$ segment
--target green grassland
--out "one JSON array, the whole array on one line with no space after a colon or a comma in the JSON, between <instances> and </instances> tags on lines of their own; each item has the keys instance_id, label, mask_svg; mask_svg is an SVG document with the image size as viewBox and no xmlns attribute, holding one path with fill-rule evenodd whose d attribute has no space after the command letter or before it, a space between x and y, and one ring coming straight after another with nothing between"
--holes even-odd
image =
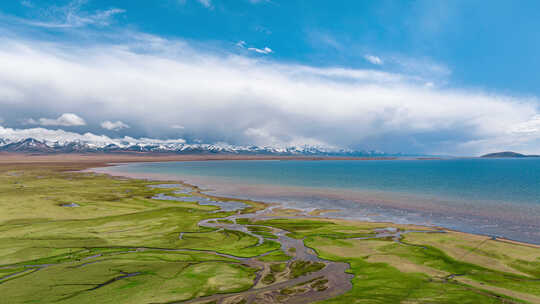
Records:
<instances>
[{"instance_id":1,"label":"green grassland","mask_svg":"<svg viewBox=\"0 0 540 304\"><path fill-rule=\"evenodd\" d=\"M258 239L245 233L199 227L198 222L205 219L227 216L231 213L217 212L217 207L200 205L192 202L179 202L150 199L157 193L168 193L172 190L147 187L155 182L115 178L87 173L76 173L37 169L14 170L6 168L0 175L0 303L155 303L184 300L212 294L245 290L252 287L256 269L243 265L237 260L214 254L220 253L243 257L251 257L279 249L278 243L269 240L257 246ZM62 205L75 203L80 207L63 207ZM179 239L180 232L189 232L183 239Z\"/></svg>"},{"instance_id":2,"label":"green grassland","mask_svg":"<svg viewBox=\"0 0 540 304\"><path fill-rule=\"evenodd\" d=\"M323 259L350 264L353 288L321 303L540 303L540 248L456 232L435 233L413 232L402 234L400 238L377 238L377 229L391 226L401 231L412 227L381 223L368 223L318 218L276 218L264 220L238 218L235 222L245 226L252 234L264 237L262 244L254 235L226 228L235 221L226 218L234 212L219 212L217 207L200 205L195 202L158 200L151 198L160 193L174 196L173 189L147 187L163 183L68 171L69 168L48 168L44 166L0 166L0 303L170 303L219 294L236 293L251 290L260 269L246 262L246 257L266 265L262 283L268 285L280 280L297 278L323 269L325 264L294 259L295 251L282 252L273 228L286 230L289 237L302 241ZM313 289L323 291L333 283L325 278L318 278L311 283ZM243 200L249 207L239 212L243 214L263 209L264 204ZM225 229L202 227L198 222L217 218L216 223L225 225ZM414 230L430 230L415 226ZM239 303L247 303L245 299L238 299Z\"/></svg>"},{"instance_id":3,"label":"green grassland","mask_svg":"<svg viewBox=\"0 0 540 304\"><path fill-rule=\"evenodd\" d=\"M256 223L288 230L291 237L303 239L306 246L313 248L319 256L328 260L345 262L351 265L350 273L354 274L352 290L325 303L512 303L540 303L540 249L536 247L494 240L487 237L448 231L444 233L429 233L415 232L404 234L400 243L390 238L356 239L360 236L375 236L373 229L388 226L405 229L397 225L370 223L357 223L352 226L349 221L313 219L277 219L256 222Z\"/></svg>"}]
</instances>

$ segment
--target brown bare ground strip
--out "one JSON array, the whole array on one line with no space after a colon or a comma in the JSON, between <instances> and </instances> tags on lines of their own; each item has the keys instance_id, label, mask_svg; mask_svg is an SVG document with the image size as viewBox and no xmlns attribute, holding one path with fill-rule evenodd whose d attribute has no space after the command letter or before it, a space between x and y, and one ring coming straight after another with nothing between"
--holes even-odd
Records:
<instances>
[{"instance_id":1,"label":"brown bare ground strip","mask_svg":"<svg viewBox=\"0 0 540 304\"><path fill-rule=\"evenodd\" d=\"M366 160L389 159L396 159L391 157L377 157L373 158L365 157L329 157L295 156L254 155L216 154L217 155L201 154L186 154L181 155L177 154L139 153L93 153L79 154L75 153L59 154L40 154L12 153L0 152L0 163L15 164L29 164L36 163L59 164L72 163L77 164L82 163L86 164L90 163L99 164L116 163L139 162L155 162L178 161L194 161L217 160Z\"/></svg>"}]
</instances>

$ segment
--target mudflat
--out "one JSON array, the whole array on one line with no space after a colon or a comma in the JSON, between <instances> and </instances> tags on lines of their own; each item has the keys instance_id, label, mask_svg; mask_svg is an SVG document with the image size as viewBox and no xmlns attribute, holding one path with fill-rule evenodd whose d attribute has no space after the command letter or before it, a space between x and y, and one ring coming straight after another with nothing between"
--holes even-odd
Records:
<instances>
[{"instance_id":1,"label":"mudflat","mask_svg":"<svg viewBox=\"0 0 540 304\"><path fill-rule=\"evenodd\" d=\"M364 160L387 159L396 159L393 157L334 157L330 156L326 157L310 156L249 155L221 154L199 154L193 155L157 153L96 153L80 154L74 153L60 154L38 154L12 153L0 152L0 163L11 164L26 164L41 163L56 164L84 163L83 167L87 168L92 166L88 164L126 163L133 162L153 162L176 161L193 161L216 160L303 160Z\"/></svg>"}]
</instances>

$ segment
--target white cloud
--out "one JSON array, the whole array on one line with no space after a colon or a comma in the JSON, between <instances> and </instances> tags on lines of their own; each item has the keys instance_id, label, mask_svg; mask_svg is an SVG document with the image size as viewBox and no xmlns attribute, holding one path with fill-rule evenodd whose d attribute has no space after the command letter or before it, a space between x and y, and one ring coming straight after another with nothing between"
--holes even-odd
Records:
<instances>
[{"instance_id":1,"label":"white cloud","mask_svg":"<svg viewBox=\"0 0 540 304\"><path fill-rule=\"evenodd\" d=\"M121 121L111 122L113 121L104 121L101 123L101 127L108 130L118 131L122 129L129 128L130 128L130 126Z\"/></svg>"},{"instance_id":2,"label":"white cloud","mask_svg":"<svg viewBox=\"0 0 540 304\"><path fill-rule=\"evenodd\" d=\"M247 43L245 41L241 40L236 43L236 47L237 46L241 48L247 48L248 51L256 52L257 53L266 55L274 52L273 51L273 50L268 47L264 47L263 49L252 47L247 47Z\"/></svg>"},{"instance_id":3,"label":"white cloud","mask_svg":"<svg viewBox=\"0 0 540 304\"><path fill-rule=\"evenodd\" d=\"M331 34L327 32L326 32L314 30L308 32L308 36L309 40L314 47L318 48L322 46L330 47L331 48L336 50L343 51L344 49L342 44Z\"/></svg>"},{"instance_id":4,"label":"white cloud","mask_svg":"<svg viewBox=\"0 0 540 304\"><path fill-rule=\"evenodd\" d=\"M72 28L83 27L88 25L105 26L109 26L116 15L124 13L125 10L117 8L113 8L101 11L95 11L90 13L82 10L82 6L86 4L88 0L73 0L65 6L59 7L54 6L47 9L42 13L44 16L40 21L20 19L23 23L34 26L48 28Z\"/></svg>"},{"instance_id":5,"label":"white cloud","mask_svg":"<svg viewBox=\"0 0 540 304\"><path fill-rule=\"evenodd\" d=\"M21 5L29 8L33 8L34 6L34 5L31 1L27 0L23 0L19 3L21 3Z\"/></svg>"},{"instance_id":6,"label":"white cloud","mask_svg":"<svg viewBox=\"0 0 540 304\"><path fill-rule=\"evenodd\" d=\"M245 41L241 40L236 43L236 47L237 46L241 48L246 48L248 49L247 50L261 54L267 55L268 54L273 53L273 50L268 47L264 47L263 49L256 48L254 47L247 47L247 45L247 44Z\"/></svg>"},{"instance_id":7,"label":"white cloud","mask_svg":"<svg viewBox=\"0 0 540 304\"><path fill-rule=\"evenodd\" d=\"M380 57L372 55L365 55L364 58L371 63L377 65L381 65L383 64L383 60Z\"/></svg>"},{"instance_id":8,"label":"white cloud","mask_svg":"<svg viewBox=\"0 0 540 304\"><path fill-rule=\"evenodd\" d=\"M197 0L200 4L207 8L212 8L212 4L211 0Z\"/></svg>"},{"instance_id":9,"label":"white cloud","mask_svg":"<svg viewBox=\"0 0 540 304\"><path fill-rule=\"evenodd\" d=\"M435 79L363 69L324 68L288 63L284 64L242 56L205 51L193 48L186 41L172 41L147 35L136 35L131 43L80 47L58 43L5 39L0 46L0 94L9 98L0 98L0 108L11 115L10 120L27 117L37 109L44 113L78 112L91 121L100 121L114 113L119 120L131 122L130 134L147 137L172 137L179 132L171 127L181 121L189 138L199 138L208 143L223 141L233 144L286 145L293 143L318 143L332 146L356 148L368 147L390 152L412 152L458 154L486 152L506 146L519 148L524 152L540 149L539 136L528 132L509 132L515 125L520 130L533 130L536 115L540 115L538 99L512 97L476 91L445 89L438 86L429 88L424 85Z\"/></svg>"},{"instance_id":10,"label":"white cloud","mask_svg":"<svg viewBox=\"0 0 540 304\"><path fill-rule=\"evenodd\" d=\"M253 47L249 47L248 49L249 51L253 51L260 54L268 54L273 53L273 50L268 47L265 47L262 49L257 48Z\"/></svg>"},{"instance_id":11,"label":"white cloud","mask_svg":"<svg viewBox=\"0 0 540 304\"><path fill-rule=\"evenodd\" d=\"M529 120L518 124L514 126L511 130L511 132L515 133L528 134L535 134L539 136L540 138L540 115L535 115Z\"/></svg>"},{"instance_id":12,"label":"white cloud","mask_svg":"<svg viewBox=\"0 0 540 304\"><path fill-rule=\"evenodd\" d=\"M414 58L398 56L393 56L387 59L388 62L395 64L405 73L427 77L441 79L445 79L453 73L450 68L442 64L434 62L429 59L423 58Z\"/></svg>"},{"instance_id":13,"label":"white cloud","mask_svg":"<svg viewBox=\"0 0 540 304\"><path fill-rule=\"evenodd\" d=\"M185 129L185 127L181 125L175 124L170 126L172 127L170 128L175 129Z\"/></svg>"},{"instance_id":14,"label":"white cloud","mask_svg":"<svg viewBox=\"0 0 540 304\"><path fill-rule=\"evenodd\" d=\"M254 28L257 32L258 32L262 33L266 35L271 35L272 33L272 31L270 29L260 25L259 25Z\"/></svg>"},{"instance_id":15,"label":"white cloud","mask_svg":"<svg viewBox=\"0 0 540 304\"><path fill-rule=\"evenodd\" d=\"M45 126L83 126L87 124L82 118L75 114L71 113L65 113L55 119L45 118L41 118L37 120L31 119L27 119L26 122L28 124L35 124Z\"/></svg>"},{"instance_id":16,"label":"white cloud","mask_svg":"<svg viewBox=\"0 0 540 304\"><path fill-rule=\"evenodd\" d=\"M259 128L249 128L245 130L244 134L253 142L258 144L262 146L283 147L292 146L304 146L306 145L314 147L323 147L327 149L337 149L338 147L330 145L327 143L319 140L315 138L306 137L295 135L290 136L287 141L284 142L282 138L275 133L270 126Z\"/></svg>"}]
</instances>

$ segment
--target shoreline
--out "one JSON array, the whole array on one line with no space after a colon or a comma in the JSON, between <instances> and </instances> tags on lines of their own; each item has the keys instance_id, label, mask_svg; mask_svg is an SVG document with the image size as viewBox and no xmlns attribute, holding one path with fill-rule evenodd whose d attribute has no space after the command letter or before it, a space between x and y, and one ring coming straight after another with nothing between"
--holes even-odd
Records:
<instances>
[{"instance_id":1,"label":"shoreline","mask_svg":"<svg viewBox=\"0 0 540 304\"><path fill-rule=\"evenodd\" d=\"M343 221L350 222L380 224L387 224L405 227L415 227L423 229L434 229L473 236L490 238L491 240L540 249L540 244L516 240L507 237L463 231L438 225L434 225L407 223L398 223L391 221L375 221L356 219L333 217L324 216L327 213L332 213L336 210L329 210L317 208L309 209L310 210L287 206L283 203L262 201L257 199L246 198L242 200L247 200L266 205L265 210L269 207L278 205L284 210L292 210L297 211L296 214L289 215L289 217L302 218L308 218ZM88 167L78 172L86 173L103 174L116 177L154 181L172 182L181 184L195 189L203 194L217 198L229 200L241 200L243 198L218 194L212 194L202 193L205 191L214 191L211 189L204 189L202 185L195 184L182 180L177 176L168 176L163 174L141 173L112 172L104 170L100 171L99 169L104 169L121 165L126 163L108 162L105 166L97 167ZM144 163L144 161L140 162L135 161L129 163Z\"/></svg>"},{"instance_id":2,"label":"shoreline","mask_svg":"<svg viewBox=\"0 0 540 304\"><path fill-rule=\"evenodd\" d=\"M130 163L155 162L190 161L229 160L318 160L322 161L327 160L356 160L360 161L379 160L394 160L399 159L422 160L428 160L415 157L406 157L400 158L391 156L387 157L370 157L336 156L318 156L296 155L261 155L257 154L251 155L229 154L169 154L147 153L65 153L53 154L0 152L0 164L16 164L20 163L24 164L39 163L65 163L70 162L102 164L115 163Z\"/></svg>"}]
</instances>

